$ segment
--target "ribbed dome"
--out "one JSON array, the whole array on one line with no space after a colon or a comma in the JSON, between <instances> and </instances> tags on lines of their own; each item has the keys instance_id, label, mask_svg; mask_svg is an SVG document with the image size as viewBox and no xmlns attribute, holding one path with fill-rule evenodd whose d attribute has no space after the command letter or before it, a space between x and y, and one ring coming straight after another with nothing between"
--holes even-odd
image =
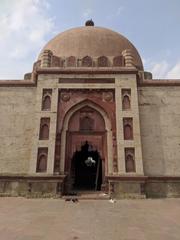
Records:
<instances>
[{"instance_id":1,"label":"ribbed dome","mask_svg":"<svg viewBox=\"0 0 180 240\"><path fill-rule=\"evenodd\" d=\"M104 28L100 27L88 26L83 27L74 28L61 33L51 40L46 44L42 51L47 50L51 50L55 56L61 57L65 57L74 56L80 58L87 56L95 57L104 56L111 57L121 55L123 50L127 49L131 49L135 60L134 64L139 68L137 69L143 70L143 66L140 55L136 49L130 41L126 38L120 34L109 29Z\"/></svg>"}]
</instances>

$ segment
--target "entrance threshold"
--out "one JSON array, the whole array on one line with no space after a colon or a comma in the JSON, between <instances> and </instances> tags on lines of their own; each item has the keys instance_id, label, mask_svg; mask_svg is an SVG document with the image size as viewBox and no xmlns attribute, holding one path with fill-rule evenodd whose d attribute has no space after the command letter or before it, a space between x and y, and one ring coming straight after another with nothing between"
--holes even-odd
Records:
<instances>
[{"instance_id":1,"label":"entrance threshold","mask_svg":"<svg viewBox=\"0 0 180 240\"><path fill-rule=\"evenodd\" d=\"M109 194L107 194L101 191L75 191L74 194L68 195L66 195L62 196L63 199L68 200L76 199L81 200L106 200L110 199L110 198Z\"/></svg>"}]
</instances>

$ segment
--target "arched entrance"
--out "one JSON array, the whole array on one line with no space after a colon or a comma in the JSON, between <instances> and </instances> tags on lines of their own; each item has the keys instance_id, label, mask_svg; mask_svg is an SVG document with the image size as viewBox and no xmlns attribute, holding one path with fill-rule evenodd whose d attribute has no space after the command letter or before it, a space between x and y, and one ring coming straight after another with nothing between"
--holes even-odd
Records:
<instances>
[{"instance_id":1,"label":"arched entrance","mask_svg":"<svg viewBox=\"0 0 180 240\"><path fill-rule=\"evenodd\" d=\"M78 190L101 190L102 178L102 161L101 157L99 153L96 149L93 149L93 146L88 143L88 141L86 141L81 147L80 151L77 150L74 154L72 159L71 166L71 168L72 188Z\"/></svg>"},{"instance_id":2,"label":"arched entrance","mask_svg":"<svg viewBox=\"0 0 180 240\"><path fill-rule=\"evenodd\" d=\"M65 172L68 174L66 186L66 192L77 190L101 190L103 184L105 180L105 173L107 170L106 162L107 156L107 134L105 126L105 122L103 117L97 110L90 106L86 105L74 112L70 118L69 117L68 127L66 135L66 144L65 167Z\"/></svg>"}]
</instances>

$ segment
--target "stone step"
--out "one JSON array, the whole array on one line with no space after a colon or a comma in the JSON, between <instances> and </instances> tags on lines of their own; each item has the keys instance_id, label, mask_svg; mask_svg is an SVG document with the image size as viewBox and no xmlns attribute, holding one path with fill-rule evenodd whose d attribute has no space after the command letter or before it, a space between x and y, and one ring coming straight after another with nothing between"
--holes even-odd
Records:
<instances>
[{"instance_id":1,"label":"stone step","mask_svg":"<svg viewBox=\"0 0 180 240\"><path fill-rule=\"evenodd\" d=\"M69 201L75 199L82 200L80 199L85 200L106 200L110 199L110 196L107 194L103 192L83 191L79 191L75 193L77 195L65 195L61 197L67 201Z\"/></svg>"}]
</instances>

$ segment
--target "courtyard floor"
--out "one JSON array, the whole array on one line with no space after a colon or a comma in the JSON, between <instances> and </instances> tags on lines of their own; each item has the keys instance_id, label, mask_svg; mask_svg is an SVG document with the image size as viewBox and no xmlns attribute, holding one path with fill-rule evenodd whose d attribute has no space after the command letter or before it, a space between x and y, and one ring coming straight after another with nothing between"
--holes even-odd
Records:
<instances>
[{"instance_id":1,"label":"courtyard floor","mask_svg":"<svg viewBox=\"0 0 180 240\"><path fill-rule=\"evenodd\" d=\"M120 200L113 203L109 202L109 200L81 200L76 203L58 199L36 199L14 198L0 198L0 240L76 240L147 240L180 240L180 199L167 199L153 200L149 199L139 200Z\"/></svg>"}]
</instances>

